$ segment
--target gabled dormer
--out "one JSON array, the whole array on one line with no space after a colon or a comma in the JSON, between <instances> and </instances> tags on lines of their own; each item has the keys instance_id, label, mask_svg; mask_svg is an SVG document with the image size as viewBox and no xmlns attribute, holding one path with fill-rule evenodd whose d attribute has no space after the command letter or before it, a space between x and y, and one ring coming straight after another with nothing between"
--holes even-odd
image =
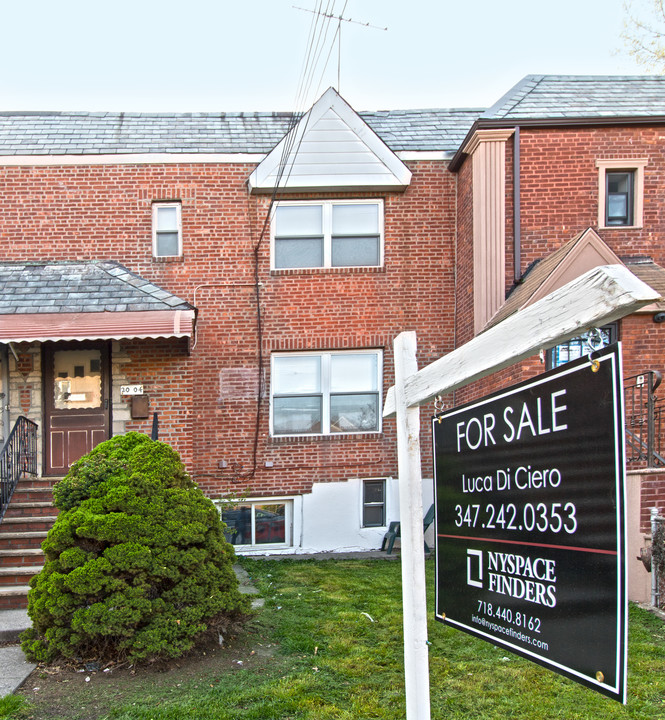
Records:
<instances>
[{"instance_id":1,"label":"gabled dormer","mask_svg":"<svg viewBox=\"0 0 665 720\"><path fill-rule=\"evenodd\" d=\"M621 260L591 227L577 235L558 249L534 264L524 277L521 283L517 285L500 308L488 323L488 327L495 325L512 314L529 306L589 270L602 265L624 264Z\"/></svg>"},{"instance_id":2,"label":"gabled dormer","mask_svg":"<svg viewBox=\"0 0 665 720\"><path fill-rule=\"evenodd\" d=\"M411 181L411 172L383 141L333 88L329 88L257 167L249 178L250 192L273 192L276 182L281 192L364 190L385 191L404 191Z\"/></svg>"}]
</instances>

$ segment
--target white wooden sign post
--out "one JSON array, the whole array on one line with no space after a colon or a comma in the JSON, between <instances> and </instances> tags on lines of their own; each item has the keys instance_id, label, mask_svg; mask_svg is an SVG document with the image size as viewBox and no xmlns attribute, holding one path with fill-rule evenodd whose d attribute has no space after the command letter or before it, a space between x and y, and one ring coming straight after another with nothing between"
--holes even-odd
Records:
<instances>
[{"instance_id":1,"label":"white wooden sign post","mask_svg":"<svg viewBox=\"0 0 665 720\"><path fill-rule=\"evenodd\" d=\"M658 293L634 276L624 265L597 267L476 337L468 343L419 371L416 359L416 337L414 332L401 333L394 341L395 365L395 386L388 391L384 408L384 417L396 415L400 496L400 507L406 707L406 720L430 720L430 710L424 546L419 407L439 395L444 395L560 343L577 336L588 330L614 321L660 299Z\"/></svg>"}]
</instances>

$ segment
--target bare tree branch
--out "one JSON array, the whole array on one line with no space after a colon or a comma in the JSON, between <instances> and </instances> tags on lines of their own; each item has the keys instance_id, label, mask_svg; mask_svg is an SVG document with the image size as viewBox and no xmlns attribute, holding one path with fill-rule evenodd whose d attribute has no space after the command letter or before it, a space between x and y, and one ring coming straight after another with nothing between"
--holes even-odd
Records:
<instances>
[{"instance_id":1,"label":"bare tree branch","mask_svg":"<svg viewBox=\"0 0 665 720\"><path fill-rule=\"evenodd\" d=\"M650 0L647 7L641 4L639 11L635 11L632 0L623 3L626 16L621 37L629 53L639 64L644 65L647 69L661 74L665 72L665 0Z\"/></svg>"}]
</instances>

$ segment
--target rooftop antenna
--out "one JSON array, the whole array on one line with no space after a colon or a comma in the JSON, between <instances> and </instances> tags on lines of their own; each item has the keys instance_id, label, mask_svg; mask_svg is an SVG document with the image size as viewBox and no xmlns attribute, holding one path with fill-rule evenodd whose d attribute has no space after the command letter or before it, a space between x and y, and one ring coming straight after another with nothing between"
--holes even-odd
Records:
<instances>
[{"instance_id":1,"label":"rooftop antenna","mask_svg":"<svg viewBox=\"0 0 665 720\"><path fill-rule=\"evenodd\" d=\"M311 13L320 17L324 17L338 21L337 35L338 43L338 58L337 81L337 92L341 94L341 34L342 22L357 24L369 28L387 31L388 27L380 27L367 22L358 21L351 18L343 17L342 12L338 15L320 10L314 10L297 6L291 6L295 9Z\"/></svg>"}]
</instances>

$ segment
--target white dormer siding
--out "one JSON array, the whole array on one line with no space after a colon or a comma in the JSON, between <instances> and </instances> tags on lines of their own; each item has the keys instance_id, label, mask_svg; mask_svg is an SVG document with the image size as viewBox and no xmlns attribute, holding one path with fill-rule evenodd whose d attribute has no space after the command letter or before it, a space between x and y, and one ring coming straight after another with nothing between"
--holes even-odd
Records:
<instances>
[{"instance_id":1,"label":"white dormer siding","mask_svg":"<svg viewBox=\"0 0 665 720\"><path fill-rule=\"evenodd\" d=\"M248 180L251 192L272 192L277 182L280 190L293 192L335 190L404 190L410 184L411 172L362 119L331 87L255 170ZM287 143L291 146L288 158L282 169L284 150Z\"/></svg>"}]
</instances>

